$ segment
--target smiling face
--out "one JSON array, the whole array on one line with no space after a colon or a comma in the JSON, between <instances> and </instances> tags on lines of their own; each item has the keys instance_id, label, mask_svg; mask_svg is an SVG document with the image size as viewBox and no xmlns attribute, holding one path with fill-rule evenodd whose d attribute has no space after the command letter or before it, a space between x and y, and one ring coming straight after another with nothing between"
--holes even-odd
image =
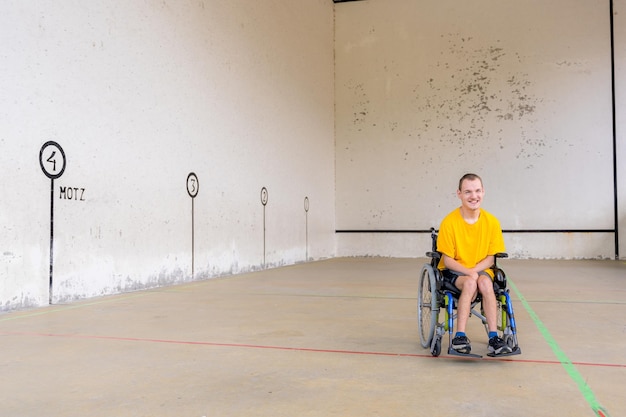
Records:
<instances>
[{"instance_id":1,"label":"smiling face","mask_svg":"<svg viewBox=\"0 0 626 417\"><path fill-rule=\"evenodd\" d=\"M474 179L466 179L462 181L460 189L457 191L457 195L461 201L461 207L469 212L474 212L480 209L484 193L482 182L478 177Z\"/></svg>"}]
</instances>

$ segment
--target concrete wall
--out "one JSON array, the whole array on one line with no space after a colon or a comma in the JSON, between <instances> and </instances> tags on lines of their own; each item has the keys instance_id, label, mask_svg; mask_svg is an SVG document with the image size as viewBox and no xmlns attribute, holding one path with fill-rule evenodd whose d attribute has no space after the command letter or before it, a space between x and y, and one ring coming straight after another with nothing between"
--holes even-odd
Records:
<instances>
[{"instance_id":1,"label":"concrete wall","mask_svg":"<svg viewBox=\"0 0 626 417\"><path fill-rule=\"evenodd\" d=\"M417 232L438 226L443 216L460 204L455 195L458 178L466 172L476 172L484 178L486 193L484 207L499 216L505 233L509 254L518 257L557 258L615 258L614 189L610 21L609 2L578 0L507 2L483 0L469 2L388 0L347 3L336 9L336 55L337 229L369 232L365 233L338 233L338 255L421 256L429 247L429 235ZM618 130L617 147L621 256L626 257L626 184L624 166L626 141L624 113L626 109L625 23L626 1L615 1ZM381 230L403 231L407 233L372 233Z\"/></svg>"},{"instance_id":2,"label":"concrete wall","mask_svg":"<svg viewBox=\"0 0 626 417\"><path fill-rule=\"evenodd\" d=\"M454 1L368 0L333 5L330 0L202 1L91 2L5 0L0 7L0 155L2 198L0 202L0 311L4 311L230 274L336 256L421 256L430 246L427 230L458 204L454 192L459 175L473 170L485 177L486 208L501 218L509 251L515 257L560 258L614 258L614 205L617 200L621 257L626 257L626 108L626 0L614 0L618 169L613 169L612 99L609 4L588 0L514 3L482 0L466 3ZM369 232L335 234L335 229Z\"/></svg>"},{"instance_id":3,"label":"concrete wall","mask_svg":"<svg viewBox=\"0 0 626 417\"><path fill-rule=\"evenodd\" d=\"M0 310L20 308L114 293L335 256L334 221L333 4L327 0L209 1L133 1L111 0L95 2L6 0L0 6L0 147L2 198L0 202ZM196 198L192 183L188 192L187 177L193 171L200 185ZM267 205L261 205L261 188L268 189ZM51 263L53 267L52 296L48 287ZM50 262L50 231L53 230L53 258ZM49 140L59 145L42 149ZM51 186L54 207L51 226Z\"/></svg>"},{"instance_id":4,"label":"concrete wall","mask_svg":"<svg viewBox=\"0 0 626 417\"><path fill-rule=\"evenodd\" d=\"M619 255L620 259L626 259L626 141L626 1L622 0L615 0L614 5L614 29L615 45L614 49L615 69L616 132L616 152L617 168L616 172L617 180L619 236Z\"/></svg>"}]
</instances>

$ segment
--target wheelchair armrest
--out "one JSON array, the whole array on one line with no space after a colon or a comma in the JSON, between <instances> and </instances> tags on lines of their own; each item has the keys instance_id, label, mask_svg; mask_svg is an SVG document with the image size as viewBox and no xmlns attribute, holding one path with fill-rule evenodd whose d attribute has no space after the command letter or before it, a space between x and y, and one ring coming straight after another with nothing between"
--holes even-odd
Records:
<instances>
[{"instance_id":1,"label":"wheelchair armrest","mask_svg":"<svg viewBox=\"0 0 626 417\"><path fill-rule=\"evenodd\" d=\"M440 259L442 255L441 254L440 252L434 251L428 251L430 252L426 252L426 256L432 258L436 259Z\"/></svg>"},{"instance_id":2,"label":"wheelchair armrest","mask_svg":"<svg viewBox=\"0 0 626 417\"><path fill-rule=\"evenodd\" d=\"M495 266L492 269L492 270L494 274L494 289L497 295L500 291L501 291L505 290L507 286L507 279L506 275L503 270Z\"/></svg>"},{"instance_id":3,"label":"wheelchair armrest","mask_svg":"<svg viewBox=\"0 0 626 417\"><path fill-rule=\"evenodd\" d=\"M500 252L501 253L497 253L493 256L495 256L495 258L508 258L508 253Z\"/></svg>"}]
</instances>

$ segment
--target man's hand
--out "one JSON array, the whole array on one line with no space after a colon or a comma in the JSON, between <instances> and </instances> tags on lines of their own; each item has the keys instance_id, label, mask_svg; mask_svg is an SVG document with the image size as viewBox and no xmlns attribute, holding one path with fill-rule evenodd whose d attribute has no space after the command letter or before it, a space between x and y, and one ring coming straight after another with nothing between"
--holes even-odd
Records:
<instances>
[{"instance_id":1,"label":"man's hand","mask_svg":"<svg viewBox=\"0 0 626 417\"><path fill-rule=\"evenodd\" d=\"M472 280L477 281L479 276L479 273L489 268L493 265L494 260L494 256L490 255L485 258L472 268L467 268L454 259L444 254L443 255L443 261L445 266L449 269L455 271L471 278Z\"/></svg>"},{"instance_id":2,"label":"man's hand","mask_svg":"<svg viewBox=\"0 0 626 417\"><path fill-rule=\"evenodd\" d=\"M479 273L477 271L471 270L470 269L470 274L467 275L469 278L475 281L477 281L479 276Z\"/></svg>"}]
</instances>

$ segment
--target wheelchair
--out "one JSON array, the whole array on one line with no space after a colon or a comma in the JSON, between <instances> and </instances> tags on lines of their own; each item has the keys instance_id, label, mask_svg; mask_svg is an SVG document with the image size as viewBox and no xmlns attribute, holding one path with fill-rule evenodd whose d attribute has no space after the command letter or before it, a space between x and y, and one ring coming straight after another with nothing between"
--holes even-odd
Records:
<instances>
[{"instance_id":1,"label":"wheelchair","mask_svg":"<svg viewBox=\"0 0 626 417\"><path fill-rule=\"evenodd\" d=\"M426 256L430 258L430 262L423 265L420 273L418 293L418 308L417 312L420 341L423 348L429 348L432 355L436 357L440 355L442 347L442 339L445 333L449 334L448 355L478 358L483 356L470 353L466 354L457 352L451 348L453 335L454 320L456 316L456 307L461 291L444 279L442 274L438 267L442 254L437 251L437 243L438 231L431 227L432 251L426 252ZM512 352L498 355L498 357L522 354L518 342L516 325L512 303L506 284L506 276L503 270L497 266L497 259L509 257L507 253L499 253L495 255L494 264L491 268L494 274L494 290L497 301L497 328L502 333L502 337L506 344L511 348ZM482 308L482 297L480 293L471 305L470 315L480 318L488 334L489 331L487 321ZM443 320L439 322L440 311L443 310ZM487 356L496 356L489 352ZM480 304L480 311L476 310Z\"/></svg>"}]
</instances>

